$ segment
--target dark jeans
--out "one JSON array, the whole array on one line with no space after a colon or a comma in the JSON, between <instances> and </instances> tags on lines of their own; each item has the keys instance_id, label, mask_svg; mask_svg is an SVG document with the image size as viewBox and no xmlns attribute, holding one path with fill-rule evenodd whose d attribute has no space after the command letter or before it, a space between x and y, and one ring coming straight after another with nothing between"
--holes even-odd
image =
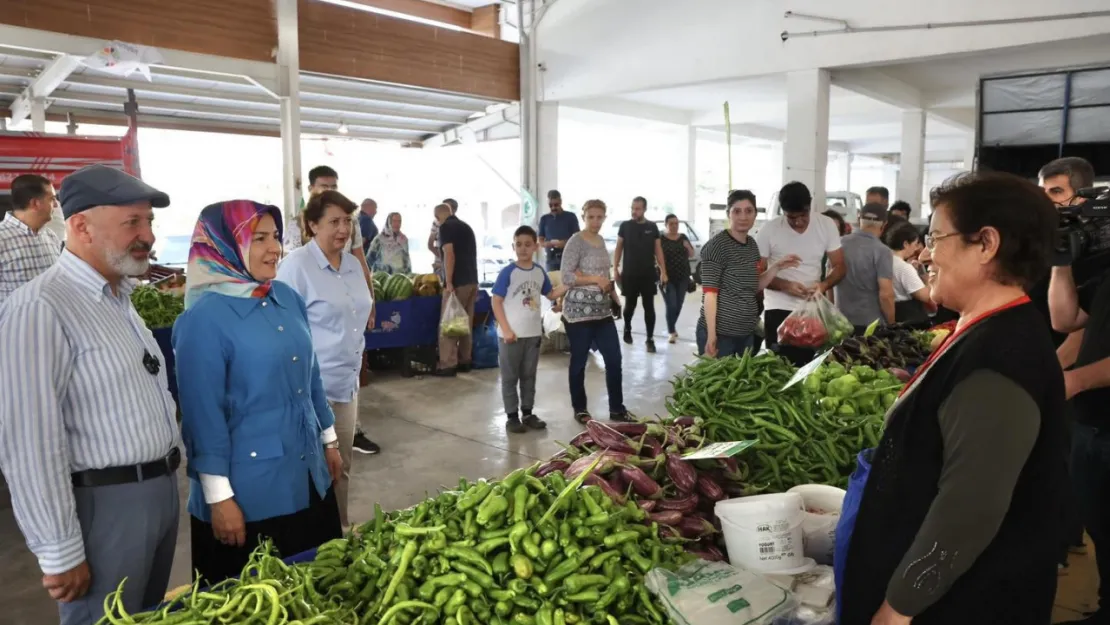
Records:
<instances>
[{"instance_id":1,"label":"dark jeans","mask_svg":"<svg viewBox=\"0 0 1110 625\"><path fill-rule=\"evenodd\" d=\"M755 345L755 336L750 334L745 336L724 336L718 334L717 341L717 357L722 358L735 355L742 355L745 351L754 349ZM699 325L696 330L696 340L699 355L704 355L707 341L707 330Z\"/></svg>"},{"instance_id":2,"label":"dark jeans","mask_svg":"<svg viewBox=\"0 0 1110 625\"><path fill-rule=\"evenodd\" d=\"M564 324L570 344L569 384L573 409L577 413L587 411L587 397L585 387L585 371L591 348L595 346L601 353L604 361L610 413L625 413L622 386L622 356L615 321L608 319L596 321L586 321Z\"/></svg>"},{"instance_id":3,"label":"dark jeans","mask_svg":"<svg viewBox=\"0 0 1110 625\"><path fill-rule=\"evenodd\" d=\"M687 290L690 280L687 278L680 281L673 281L666 284L663 289L663 298L665 306L667 329L670 334L675 334L677 320L680 314L687 295Z\"/></svg>"},{"instance_id":4,"label":"dark jeans","mask_svg":"<svg viewBox=\"0 0 1110 625\"><path fill-rule=\"evenodd\" d=\"M656 320L654 304L654 297L656 292L655 277L622 276L621 291L625 298L624 317L624 330L626 335L631 333L631 325L637 303L637 298L642 298L643 302L645 327L648 340L652 340Z\"/></svg>"},{"instance_id":5,"label":"dark jeans","mask_svg":"<svg viewBox=\"0 0 1110 625\"><path fill-rule=\"evenodd\" d=\"M815 350L793 346L779 345L777 337L778 328L791 312L784 310L765 310L764 315L764 327L765 341L768 348L786 359L796 366L801 366L811 361L817 355Z\"/></svg>"},{"instance_id":6,"label":"dark jeans","mask_svg":"<svg viewBox=\"0 0 1110 625\"><path fill-rule=\"evenodd\" d=\"M1076 501L1081 518L1094 545L1097 566L1099 573L1099 596L1103 610L1110 610L1110 429L1098 429L1076 422L1072 429L1071 477L1075 488Z\"/></svg>"}]
</instances>

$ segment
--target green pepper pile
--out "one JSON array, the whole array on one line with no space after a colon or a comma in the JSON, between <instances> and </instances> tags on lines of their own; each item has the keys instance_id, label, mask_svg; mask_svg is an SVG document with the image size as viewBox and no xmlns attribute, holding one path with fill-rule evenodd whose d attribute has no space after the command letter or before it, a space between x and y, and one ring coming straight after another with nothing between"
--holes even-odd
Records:
<instances>
[{"instance_id":1,"label":"green pepper pile","mask_svg":"<svg viewBox=\"0 0 1110 625\"><path fill-rule=\"evenodd\" d=\"M313 562L286 566L262 547L239 578L202 591L194 589L158 610L136 615L123 614L118 592L108 596L101 625L255 624L260 625L574 625L579 623L657 625L669 622L665 609L655 603L643 583L643 576L657 566L673 570L690 559L679 540L660 538L658 525L644 525L645 513L633 502L618 505L595 486L582 486L590 470L569 483L557 472L537 479L534 468L516 470L501 481L460 482L459 489L444 492L409 509L386 514L376 505L375 518L346 537L321 545Z\"/></svg>"},{"instance_id":2,"label":"green pepper pile","mask_svg":"<svg viewBox=\"0 0 1110 625\"><path fill-rule=\"evenodd\" d=\"M170 327L184 310L184 298L172 293L164 292L154 287L146 285L139 285L131 292L131 302L148 328L153 329Z\"/></svg>"},{"instance_id":3,"label":"green pepper pile","mask_svg":"<svg viewBox=\"0 0 1110 625\"><path fill-rule=\"evenodd\" d=\"M674 381L674 394L668 401L668 409L673 416L694 416L710 442L759 440L739 461L740 471L749 481L745 492L782 492L800 484L824 484L845 487L854 468L857 452L877 444L882 431L884 411L893 403L902 384L887 372L854 366L850 371L836 363L824 365L802 382L781 391L797 370L774 354L746 355L714 360L703 359L688 367L685 374Z\"/></svg>"}]
</instances>

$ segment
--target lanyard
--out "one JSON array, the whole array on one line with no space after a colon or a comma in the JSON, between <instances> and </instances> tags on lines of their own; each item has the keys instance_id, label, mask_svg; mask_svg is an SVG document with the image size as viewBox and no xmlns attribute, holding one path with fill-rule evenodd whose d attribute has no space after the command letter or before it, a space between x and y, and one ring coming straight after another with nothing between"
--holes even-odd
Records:
<instances>
[{"instance_id":1,"label":"lanyard","mask_svg":"<svg viewBox=\"0 0 1110 625\"><path fill-rule=\"evenodd\" d=\"M963 326L959 327L947 337L937 349L933 351L922 365L918 367L914 374L903 388L899 395L904 395L912 389L917 381L946 350L961 336L984 320L995 315L1015 307L1032 302L1028 295L1023 295L1015 300L979 315Z\"/></svg>"}]
</instances>

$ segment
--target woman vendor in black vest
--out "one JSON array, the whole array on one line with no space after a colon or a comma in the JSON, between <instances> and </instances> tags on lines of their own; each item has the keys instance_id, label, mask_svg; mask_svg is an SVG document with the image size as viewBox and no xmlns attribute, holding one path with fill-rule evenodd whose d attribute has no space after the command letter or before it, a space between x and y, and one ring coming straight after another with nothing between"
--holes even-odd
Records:
<instances>
[{"instance_id":1,"label":"woman vendor in black vest","mask_svg":"<svg viewBox=\"0 0 1110 625\"><path fill-rule=\"evenodd\" d=\"M888 414L886 430L871 459L870 475L855 475L846 502L859 509L844 512L855 521L844 544L838 535L837 562L841 616L840 625L945 624L1045 625L1049 623L1055 594L1061 522L1061 497L1066 488L1063 376L1042 319L1023 289L1048 271L1057 215L1044 193L1030 182L1004 173L973 173L953 178L931 192L935 213L925 242L931 254L930 287L935 302L960 314L957 329L918 371Z\"/></svg>"}]
</instances>

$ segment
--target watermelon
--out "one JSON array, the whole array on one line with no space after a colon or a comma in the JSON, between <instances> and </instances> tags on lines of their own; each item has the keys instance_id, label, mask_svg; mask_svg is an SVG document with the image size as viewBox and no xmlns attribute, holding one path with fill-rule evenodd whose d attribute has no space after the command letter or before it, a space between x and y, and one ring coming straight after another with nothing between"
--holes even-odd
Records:
<instances>
[{"instance_id":1,"label":"watermelon","mask_svg":"<svg viewBox=\"0 0 1110 625\"><path fill-rule=\"evenodd\" d=\"M412 281L406 276L399 274L395 274L390 276L385 280L383 289L384 293L384 299L391 301L395 301L407 299L412 295L413 287Z\"/></svg>"}]
</instances>

